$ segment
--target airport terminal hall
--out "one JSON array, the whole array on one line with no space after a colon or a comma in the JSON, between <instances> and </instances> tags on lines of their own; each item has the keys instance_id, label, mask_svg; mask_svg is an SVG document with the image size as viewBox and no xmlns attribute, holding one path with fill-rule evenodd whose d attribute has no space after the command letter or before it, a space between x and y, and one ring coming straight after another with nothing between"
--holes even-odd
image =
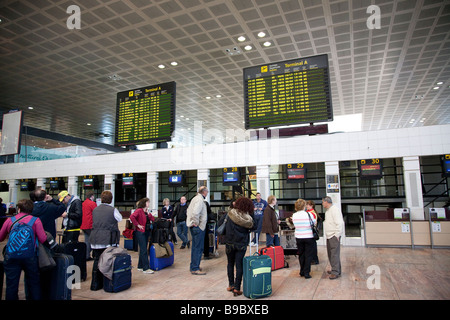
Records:
<instances>
[{"instance_id":1,"label":"airport terminal hall","mask_svg":"<svg viewBox=\"0 0 450 320\"><path fill-rule=\"evenodd\" d=\"M0 300L40 301L71 300L63 303L133 303L164 307L170 317L276 316L306 300L319 314L351 308L334 302L450 301L450 0L1 0L0 13ZM334 307L324 309L316 302L326 300ZM398 305L398 312L414 306Z\"/></svg>"}]
</instances>

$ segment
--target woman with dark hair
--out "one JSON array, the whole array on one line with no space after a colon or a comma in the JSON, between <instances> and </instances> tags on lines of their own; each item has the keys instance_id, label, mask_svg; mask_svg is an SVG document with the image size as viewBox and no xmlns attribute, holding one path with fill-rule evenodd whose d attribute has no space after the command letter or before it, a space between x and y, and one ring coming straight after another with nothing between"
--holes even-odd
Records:
<instances>
[{"instance_id":1,"label":"woman with dark hair","mask_svg":"<svg viewBox=\"0 0 450 320\"><path fill-rule=\"evenodd\" d=\"M135 227L135 235L137 239L139 248L139 258L138 263L137 270L150 274L155 273L150 268L149 264L149 260L147 246L150 234L150 224L154 222L154 216L148 213L149 202L149 198L143 198L136 202L136 209L130 217L130 219Z\"/></svg>"},{"instance_id":2,"label":"woman with dark hair","mask_svg":"<svg viewBox=\"0 0 450 320\"><path fill-rule=\"evenodd\" d=\"M243 273L243 261L249 241L249 236L250 232L256 230L256 226L253 215L254 209L253 201L248 198L242 197L234 202L233 208L229 210L227 217L225 229L225 237L227 260L228 261L227 270L229 285L226 291L233 292L234 296L241 295L243 293L240 289ZM236 275L234 275L234 268L236 265Z\"/></svg>"},{"instance_id":3,"label":"woman with dark hair","mask_svg":"<svg viewBox=\"0 0 450 320\"><path fill-rule=\"evenodd\" d=\"M320 218L315 210L315 202L311 200L307 200L309 201L306 201L306 212L310 213L314 218L316 221L316 227L318 223L318 221L319 217ZM314 242L313 244L313 248L312 259L311 264L319 264L318 253L317 246L317 242Z\"/></svg>"}]
</instances>

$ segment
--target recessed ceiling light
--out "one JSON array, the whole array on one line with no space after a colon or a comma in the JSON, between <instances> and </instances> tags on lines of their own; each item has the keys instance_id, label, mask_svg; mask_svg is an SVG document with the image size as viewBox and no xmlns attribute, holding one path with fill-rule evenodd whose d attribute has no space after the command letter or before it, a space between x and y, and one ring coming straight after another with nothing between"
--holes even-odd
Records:
<instances>
[{"instance_id":1,"label":"recessed ceiling light","mask_svg":"<svg viewBox=\"0 0 450 320\"><path fill-rule=\"evenodd\" d=\"M164 69L165 67L165 65L161 64L157 66L159 67L157 68Z\"/></svg>"},{"instance_id":2,"label":"recessed ceiling light","mask_svg":"<svg viewBox=\"0 0 450 320\"><path fill-rule=\"evenodd\" d=\"M258 37L262 38L263 37L266 35L265 32L262 31L258 33Z\"/></svg>"},{"instance_id":3,"label":"recessed ceiling light","mask_svg":"<svg viewBox=\"0 0 450 320\"><path fill-rule=\"evenodd\" d=\"M436 90L440 88L440 87L437 86L432 89L435 90Z\"/></svg>"},{"instance_id":4,"label":"recessed ceiling light","mask_svg":"<svg viewBox=\"0 0 450 320\"><path fill-rule=\"evenodd\" d=\"M247 39L243 36L239 36L241 37L238 37L238 41L242 42L246 40Z\"/></svg>"},{"instance_id":5,"label":"recessed ceiling light","mask_svg":"<svg viewBox=\"0 0 450 320\"><path fill-rule=\"evenodd\" d=\"M443 83L444 82L441 81L437 82L437 85L442 85Z\"/></svg>"},{"instance_id":6,"label":"recessed ceiling light","mask_svg":"<svg viewBox=\"0 0 450 320\"><path fill-rule=\"evenodd\" d=\"M206 96L206 97L204 98L208 100L212 98L210 96Z\"/></svg>"},{"instance_id":7,"label":"recessed ceiling light","mask_svg":"<svg viewBox=\"0 0 450 320\"><path fill-rule=\"evenodd\" d=\"M173 66L177 66L179 64L175 61L171 61L173 62L169 63Z\"/></svg>"},{"instance_id":8,"label":"recessed ceiling light","mask_svg":"<svg viewBox=\"0 0 450 320\"><path fill-rule=\"evenodd\" d=\"M88 126L91 126L91 123L87 123Z\"/></svg>"},{"instance_id":9,"label":"recessed ceiling light","mask_svg":"<svg viewBox=\"0 0 450 320\"><path fill-rule=\"evenodd\" d=\"M215 96L217 97L215 98L221 98L223 96L219 94Z\"/></svg>"},{"instance_id":10,"label":"recessed ceiling light","mask_svg":"<svg viewBox=\"0 0 450 320\"><path fill-rule=\"evenodd\" d=\"M262 44L267 47L271 46L271 42L267 41Z\"/></svg>"},{"instance_id":11,"label":"recessed ceiling light","mask_svg":"<svg viewBox=\"0 0 450 320\"><path fill-rule=\"evenodd\" d=\"M243 48L248 51L252 49L252 46L250 45L248 45Z\"/></svg>"},{"instance_id":12,"label":"recessed ceiling light","mask_svg":"<svg viewBox=\"0 0 450 320\"><path fill-rule=\"evenodd\" d=\"M31 106L28 107L29 110L33 110L35 108Z\"/></svg>"},{"instance_id":13,"label":"recessed ceiling light","mask_svg":"<svg viewBox=\"0 0 450 320\"><path fill-rule=\"evenodd\" d=\"M186 118L186 120L191 120L188 118Z\"/></svg>"},{"instance_id":14,"label":"recessed ceiling light","mask_svg":"<svg viewBox=\"0 0 450 320\"><path fill-rule=\"evenodd\" d=\"M184 115L180 115L181 118L184 118Z\"/></svg>"}]
</instances>

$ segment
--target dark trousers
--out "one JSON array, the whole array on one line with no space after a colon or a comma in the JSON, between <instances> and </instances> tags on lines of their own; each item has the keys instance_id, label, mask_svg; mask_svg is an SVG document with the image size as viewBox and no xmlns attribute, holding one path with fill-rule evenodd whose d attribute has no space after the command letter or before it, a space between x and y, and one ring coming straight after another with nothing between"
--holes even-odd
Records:
<instances>
[{"instance_id":1,"label":"dark trousers","mask_svg":"<svg viewBox=\"0 0 450 320\"><path fill-rule=\"evenodd\" d=\"M101 255L105 250L107 248L103 248L101 249L93 249L92 251L92 255L94 260L92 270L92 278L91 285L90 289L94 291L99 290L103 288L103 275L99 269L98 266L99 259Z\"/></svg>"},{"instance_id":2,"label":"dark trousers","mask_svg":"<svg viewBox=\"0 0 450 320\"><path fill-rule=\"evenodd\" d=\"M41 298L40 279L37 255L35 257L23 259L10 259L5 256L4 265L4 271L6 278L6 291L5 300L18 300L18 291L21 272L24 271L25 275L25 280L27 291L27 299L34 300L40 300Z\"/></svg>"},{"instance_id":3,"label":"dark trousers","mask_svg":"<svg viewBox=\"0 0 450 320\"><path fill-rule=\"evenodd\" d=\"M341 276L340 250L340 239L335 236L331 237L333 238L327 239L327 251L328 257L331 267L331 274Z\"/></svg>"},{"instance_id":4,"label":"dark trousers","mask_svg":"<svg viewBox=\"0 0 450 320\"><path fill-rule=\"evenodd\" d=\"M228 264L227 265L227 273L229 282L229 286L237 290L240 290L243 274L243 259L245 255L246 251L246 246L238 246L226 244L226 251ZM234 273L234 268L236 265L236 276Z\"/></svg>"},{"instance_id":5,"label":"dark trousers","mask_svg":"<svg viewBox=\"0 0 450 320\"><path fill-rule=\"evenodd\" d=\"M311 263L313 256L313 252L315 240L312 238L301 239L297 238L296 240L298 249L299 256L300 270L300 275L302 276L309 275L310 273L311 267Z\"/></svg>"},{"instance_id":6,"label":"dark trousers","mask_svg":"<svg viewBox=\"0 0 450 320\"><path fill-rule=\"evenodd\" d=\"M135 233L139 248L139 253L138 268L145 270L147 270L150 268L149 265L148 247L149 231L141 232L136 230Z\"/></svg>"}]
</instances>

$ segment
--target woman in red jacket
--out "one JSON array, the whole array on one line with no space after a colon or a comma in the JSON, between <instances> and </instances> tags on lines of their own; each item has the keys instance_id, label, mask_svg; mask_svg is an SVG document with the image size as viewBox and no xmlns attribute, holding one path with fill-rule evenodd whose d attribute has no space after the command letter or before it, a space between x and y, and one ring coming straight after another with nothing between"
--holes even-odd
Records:
<instances>
[{"instance_id":1,"label":"woman in red jacket","mask_svg":"<svg viewBox=\"0 0 450 320\"><path fill-rule=\"evenodd\" d=\"M134 226L135 231L135 235L138 241L139 251L138 270L150 274L154 273L149 266L149 260L147 247L150 233L150 228L145 226L154 222L154 218L152 214L147 212L149 205L149 198L144 198L139 200L136 204L136 210L131 214L130 219ZM149 220L149 224L147 224L147 219Z\"/></svg>"},{"instance_id":2,"label":"woman in red jacket","mask_svg":"<svg viewBox=\"0 0 450 320\"><path fill-rule=\"evenodd\" d=\"M87 261L93 260L90 256L91 249L90 242L90 235L92 230L93 220L92 214L93 210L98 206L95 201L95 194L92 190L86 193L86 200L82 204L82 215L83 213L82 222L80 229L83 230L85 242L87 247L86 253L86 257Z\"/></svg>"}]
</instances>

